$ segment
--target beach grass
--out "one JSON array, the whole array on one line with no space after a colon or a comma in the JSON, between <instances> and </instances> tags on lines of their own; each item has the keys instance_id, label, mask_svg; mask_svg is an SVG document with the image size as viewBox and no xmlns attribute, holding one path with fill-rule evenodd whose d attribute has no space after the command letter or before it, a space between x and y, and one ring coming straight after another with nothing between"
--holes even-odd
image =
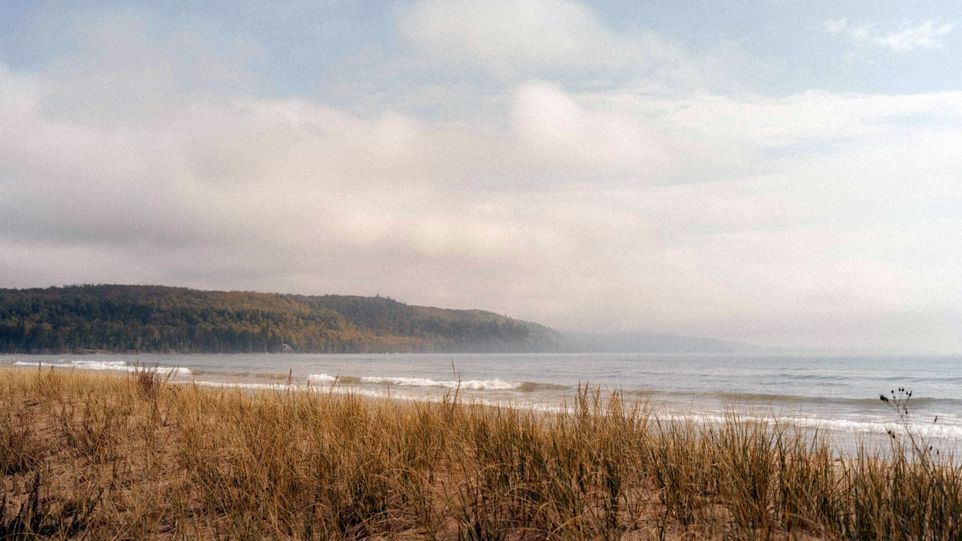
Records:
<instances>
[{"instance_id":1,"label":"beach grass","mask_svg":"<svg viewBox=\"0 0 962 541\"><path fill-rule=\"evenodd\" d=\"M888 447L841 456L827 439L778 421L743 421L733 414L720 424L662 419L648 407L582 388L565 414L466 404L454 393L440 402L410 402L368 398L341 392L291 390L253 391L171 383L150 370L118 377L67 370L2 368L0 376L0 538L88 538L92 539L191 538L257 539L408 538L449 539L771 539L959 539L962 535L962 473L953 459L931 452L916 438L893 433Z\"/></svg>"}]
</instances>

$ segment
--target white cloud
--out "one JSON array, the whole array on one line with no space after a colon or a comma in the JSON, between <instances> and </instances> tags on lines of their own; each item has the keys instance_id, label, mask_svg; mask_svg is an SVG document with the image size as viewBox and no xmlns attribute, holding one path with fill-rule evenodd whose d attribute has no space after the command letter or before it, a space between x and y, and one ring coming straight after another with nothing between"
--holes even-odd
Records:
<instances>
[{"instance_id":1,"label":"white cloud","mask_svg":"<svg viewBox=\"0 0 962 541\"><path fill-rule=\"evenodd\" d=\"M659 84L703 84L705 77L682 48L648 32L620 32L608 29L589 7L574 0L419 0L399 12L399 31L413 44L430 55L432 66L442 65L452 70L466 72L477 70L507 80L537 77L586 81L594 80L608 84L613 80L644 80Z\"/></svg>"},{"instance_id":2,"label":"white cloud","mask_svg":"<svg viewBox=\"0 0 962 541\"><path fill-rule=\"evenodd\" d=\"M137 53L103 60L97 39L83 40L69 56L90 69L80 70L59 62L29 75L0 65L0 280L6 287L85 282L150 282L201 287L315 293L387 294L410 302L493 310L569 329L640 330L712 335L774 344L962 350L956 324L962 320L962 268L954 255L962 252L962 190L962 92L892 95L805 92L772 99L750 93L650 92L648 81L566 86L563 73L592 73L595 57L606 74L665 70L651 80L670 80L668 53L634 35L613 31L579 3L544 1L540 3L464 4L479 23L455 19L444 3L416 3L400 15L408 36L423 51L501 76L483 107L430 119L381 104L360 114L348 108L305 98L263 99L244 85L244 57L198 39L203 48L186 51L174 44L194 40L124 31L113 36ZM223 75L199 80L193 61L202 50ZM141 52L165 65L159 72L143 71ZM472 101L471 88L462 94L437 94L439 100ZM138 16L109 23L137 27ZM107 35L91 21L86 35ZM850 31L846 21L829 26Z\"/></svg>"},{"instance_id":3,"label":"white cloud","mask_svg":"<svg viewBox=\"0 0 962 541\"><path fill-rule=\"evenodd\" d=\"M605 29L590 10L578 3L566 0L546 0L524 1L508 0L486 1L459 1L425 0L412 5L401 14L400 23L402 33L410 39L439 55L453 55L457 58L467 58L499 73L528 72L532 70L557 70L571 67L588 68L588 62L611 63L624 62L626 57L634 54L631 43Z\"/></svg>"},{"instance_id":4,"label":"white cloud","mask_svg":"<svg viewBox=\"0 0 962 541\"><path fill-rule=\"evenodd\" d=\"M823 27L826 32L847 36L855 43L862 46L874 46L883 47L897 53L909 52L920 49L940 49L945 46L941 39L955 30L956 22L940 23L934 20L929 20L911 25L907 25L896 31L886 31L880 29L880 25L874 24L851 25L846 18L830 20L823 23Z\"/></svg>"},{"instance_id":5,"label":"white cloud","mask_svg":"<svg viewBox=\"0 0 962 541\"><path fill-rule=\"evenodd\" d=\"M962 346L937 320L915 326L910 313L952 313L962 300L962 268L948 255L962 251L956 218L931 213L962 198L955 179L962 166L962 93L893 96L810 93L778 98L700 94L665 98L626 90L579 94L542 81L518 84L497 116L480 125L424 120L388 111L369 119L307 100L237 99L215 103L202 99L166 105L166 112L130 126L63 118L44 107L47 96L69 91L57 77L21 74L0 69L0 198L1 280L15 286L70 282L156 282L216 288L388 294L412 302L491 309L567 328L685 332L778 343L953 349ZM854 335L837 331L842 324L859 330Z\"/></svg>"},{"instance_id":6,"label":"white cloud","mask_svg":"<svg viewBox=\"0 0 962 541\"><path fill-rule=\"evenodd\" d=\"M877 42L888 47L896 52L904 52L919 49L938 49L944 47L938 38L950 33L955 29L956 23L945 23L939 24L932 20L928 20L918 25L906 27L900 31L878 37Z\"/></svg>"},{"instance_id":7,"label":"white cloud","mask_svg":"<svg viewBox=\"0 0 962 541\"><path fill-rule=\"evenodd\" d=\"M666 175L669 167L666 145L645 123L624 115L609 107L588 108L557 87L543 83L526 83L514 92L510 126L523 160L535 163L544 171L555 171L556 178L603 174L606 180L627 179L647 181Z\"/></svg>"}]
</instances>

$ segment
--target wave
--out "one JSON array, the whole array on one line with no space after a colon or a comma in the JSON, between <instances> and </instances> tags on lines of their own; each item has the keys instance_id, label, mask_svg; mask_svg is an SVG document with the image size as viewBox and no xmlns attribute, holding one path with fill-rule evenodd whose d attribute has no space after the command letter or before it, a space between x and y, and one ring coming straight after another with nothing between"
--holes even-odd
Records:
<instances>
[{"instance_id":1,"label":"wave","mask_svg":"<svg viewBox=\"0 0 962 541\"><path fill-rule=\"evenodd\" d=\"M723 393L722 395L726 400L749 402L768 402L775 403L779 402L825 404L841 404L855 406L873 406L882 404L879 397L863 398L822 396L817 397L793 395L760 394L750 393L741 394L737 393ZM907 405L911 407L917 407L941 405L951 405L955 406L962 405L962 399L915 396L910 399Z\"/></svg>"},{"instance_id":2,"label":"wave","mask_svg":"<svg viewBox=\"0 0 962 541\"><path fill-rule=\"evenodd\" d=\"M178 383L190 385L192 384L201 387L224 389L262 390L270 391L277 391L289 389L297 389L297 385L289 385L282 383L253 383L231 382L199 381L182 381Z\"/></svg>"},{"instance_id":3,"label":"wave","mask_svg":"<svg viewBox=\"0 0 962 541\"><path fill-rule=\"evenodd\" d=\"M690 422L709 425L722 425L734 421L740 423L759 423L773 427L778 426L853 434L870 434L885 436L890 429L896 434L903 434L907 431L926 438L962 439L962 425L957 423L943 424L920 421L902 423L895 420L878 418L860 419L829 418L812 416L760 416L737 414L733 416L708 412L683 414L667 412L657 412L653 415L660 420Z\"/></svg>"},{"instance_id":4,"label":"wave","mask_svg":"<svg viewBox=\"0 0 962 541\"><path fill-rule=\"evenodd\" d=\"M507 382L499 379L487 380L434 380L427 378L415 378L390 376L388 377L364 377L360 378L360 383L375 384L386 384L399 386L422 387L437 387L450 389L481 390L514 390L520 387L520 383Z\"/></svg>"},{"instance_id":5,"label":"wave","mask_svg":"<svg viewBox=\"0 0 962 541\"><path fill-rule=\"evenodd\" d=\"M403 387L437 388L469 390L482 390L532 392L547 390L558 390L570 388L567 386L547 383L527 382L510 382L499 379L477 380L436 380L428 378L393 376L333 376L324 373L307 375L307 380L312 383L329 384L348 384L389 385Z\"/></svg>"},{"instance_id":6,"label":"wave","mask_svg":"<svg viewBox=\"0 0 962 541\"><path fill-rule=\"evenodd\" d=\"M786 394L739 392L696 392L649 390L633 390L625 392L625 395L643 397L648 399L665 398L682 398L686 400L697 398L716 400L726 403L737 404L782 405L790 404L795 405L839 405L863 407L881 405L879 396L869 397L861 397L811 396ZM915 396L908 403L909 408L941 405L962 406L962 399Z\"/></svg>"},{"instance_id":7,"label":"wave","mask_svg":"<svg viewBox=\"0 0 962 541\"><path fill-rule=\"evenodd\" d=\"M572 389L572 387L567 385L547 383L531 382L523 382L515 389L521 392L531 392L557 390L565 390Z\"/></svg>"},{"instance_id":8,"label":"wave","mask_svg":"<svg viewBox=\"0 0 962 541\"><path fill-rule=\"evenodd\" d=\"M181 367L172 367L141 365L131 365L123 361L105 361L77 360L69 361L61 360L60 362L30 361L15 361L13 366L45 368L43 367L78 369L85 370L134 372L140 370L151 370L163 375L182 376L188 376L192 374L191 370Z\"/></svg>"},{"instance_id":9,"label":"wave","mask_svg":"<svg viewBox=\"0 0 962 541\"><path fill-rule=\"evenodd\" d=\"M362 383L362 378L353 376L346 376L342 375L332 376L323 373L321 374L309 374L306 378L309 383L320 384L354 384L354 385Z\"/></svg>"}]
</instances>

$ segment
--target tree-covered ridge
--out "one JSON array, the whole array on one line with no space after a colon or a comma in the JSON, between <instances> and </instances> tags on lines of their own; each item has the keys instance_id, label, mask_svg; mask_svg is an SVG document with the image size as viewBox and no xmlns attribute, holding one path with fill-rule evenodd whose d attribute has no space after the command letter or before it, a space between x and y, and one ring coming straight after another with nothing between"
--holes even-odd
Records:
<instances>
[{"instance_id":1,"label":"tree-covered ridge","mask_svg":"<svg viewBox=\"0 0 962 541\"><path fill-rule=\"evenodd\" d=\"M0 351L26 353L71 351L214 352L395 352L538 351L559 349L562 337L547 327L477 310L451 310L407 305L387 298L325 295L313 296L243 292L204 291L160 286L92 285L41 289L0 289Z\"/></svg>"}]
</instances>

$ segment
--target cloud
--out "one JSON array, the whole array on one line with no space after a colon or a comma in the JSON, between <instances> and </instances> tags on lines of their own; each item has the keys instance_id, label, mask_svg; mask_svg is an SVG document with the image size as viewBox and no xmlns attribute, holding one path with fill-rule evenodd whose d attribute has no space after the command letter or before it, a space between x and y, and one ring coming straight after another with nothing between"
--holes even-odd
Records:
<instances>
[{"instance_id":1,"label":"cloud","mask_svg":"<svg viewBox=\"0 0 962 541\"><path fill-rule=\"evenodd\" d=\"M317 98L259 96L240 49L182 27L174 33L142 11L113 20L82 22L83 35L108 36L112 47L137 53L104 60L99 39L79 39L63 57L29 73L0 64L0 282L8 287L87 282L161 283L198 287L310 293L386 294L413 303L489 309L567 329L667 332L726 337L773 344L884 349L962 350L956 324L962 321L962 268L954 255L962 251L958 173L962 168L962 92L904 95L804 92L777 97L698 90L652 91L651 84L611 76L645 51L632 34L611 30L582 5L544 3L502 5L519 11L505 17L481 3L464 5L488 25L434 37L428 31L449 15L444 4L413 3L398 17L418 49L501 78L483 90L485 106L471 109L479 91L430 96L469 104L440 114L418 114L387 99L361 111ZM563 73L592 72L590 57L606 51L616 60L603 63L610 85L568 84ZM522 44L538 27L547 37L558 27L569 37L568 54ZM484 45L502 23L514 45ZM216 59L210 79L194 68L198 56ZM145 72L141 55L162 61L164 69ZM360 85L352 91L364 97L380 91ZM198 43L198 51L175 44Z\"/></svg>"},{"instance_id":2,"label":"cloud","mask_svg":"<svg viewBox=\"0 0 962 541\"><path fill-rule=\"evenodd\" d=\"M956 26L955 22L939 24L931 19L915 26L909 26L898 32L881 36L876 40L896 52L905 52L917 49L940 49L944 45L937 39L952 32Z\"/></svg>"},{"instance_id":3,"label":"cloud","mask_svg":"<svg viewBox=\"0 0 962 541\"><path fill-rule=\"evenodd\" d=\"M51 13L37 31L44 35L37 39L50 50L59 51L44 63L44 76L50 83L43 105L47 111L62 118L96 123L115 122L131 124L161 116L171 110L202 100L220 100L233 95L256 93L255 77L248 65L261 55L256 47L245 41L234 37L217 25L186 18L164 18L148 7L95 8L84 12Z\"/></svg>"},{"instance_id":4,"label":"cloud","mask_svg":"<svg viewBox=\"0 0 962 541\"><path fill-rule=\"evenodd\" d=\"M401 34L421 51L430 55L431 66L442 65L453 71L466 72L477 70L504 80L539 78L586 81L608 84L613 80L645 80L659 84L688 85L704 83L704 77L681 47L650 32L636 31L615 31L607 27L591 9L582 3L570 0L460 0L456 1L420 0L399 11L398 23Z\"/></svg>"},{"instance_id":5,"label":"cloud","mask_svg":"<svg viewBox=\"0 0 962 541\"><path fill-rule=\"evenodd\" d=\"M639 52L630 41L605 29L593 13L580 3L563 0L540 0L530 1L501 0L492 2L472 1L449 2L437 0L425 0L414 4L402 12L400 19L401 32L409 39L438 55L451 55L452 59L466 58L496 73L508 74L570 69L588 69L593 61L603 64L620 64Z\"/></svg>"},{"instance_id":6,"label":"cloud","mask_svg":"<svg viewBox=\"0 0 962 541\"><path fill-rule=\"evenodd\" d=\"M5 255L0 275L7 286L84 282L157 282L201 287L391 295L411 302L490 309L571 329L650 330L724 336L771 343L958 348L956 336L931 320L914 338L893 331L917 312L952 312L962 299L958 263L945 255L962 251L955 217L934 212L959 198L955 182L962 165L962 95L955 93L897 96L806 93L779 98L693 94L670 97L633 91L573 92L540 80L517 84L495 116L482 125L422 119L389 110L370 118L305 99L232 98L215 102L201 97L164 105L166 113L130 125L64 117L46 106L46 99L71 90L57 75L20 73L0 68L0 247ZM843 323L862 329L859 339L836 331Z\"/></svg>"},{"instance_id":7,"label":"cloud","mask_svg":"<svg viewBox=\"0 0 962 541\"><path fill-rule=\"evenodd\" d=\"M929 20L913 25L907 25L896 31L883 31L879 29L879 25L868 24L852 25L846 18L830 20L823 23L823 28L828 33L847 36L856 44L862 46L876 46L886 48L896 53L910 52L921 49L940 49L944 47L944 43L939 39L954 31L956 22L940 23L934 20Z\"/></svg>"},{"instance_id":8,"label":"cloud","mask_svg":"<svg viewBox=\"0 0 962 541\"><path fill-rule=\"evenodd\" d=\"M454 118L458 121L486 122L512 99L517 86L533 82L546 82L563 89L602 89L631 88L642 92L667 94L694 90L742 90L772 71L770 67L756 60L737 39L710 39L693 50L679 41L637 26L613 27L587 4L573 0L497 0L493 1L465 0L419 0L403 3L393 11L399 39L383 51L364 50L324 88L340 103L350 103L353 110L372 115L386 108L399 108L425 116ZM367 92L356 92L362 86Z\"/></svg>"}]
</instances>

